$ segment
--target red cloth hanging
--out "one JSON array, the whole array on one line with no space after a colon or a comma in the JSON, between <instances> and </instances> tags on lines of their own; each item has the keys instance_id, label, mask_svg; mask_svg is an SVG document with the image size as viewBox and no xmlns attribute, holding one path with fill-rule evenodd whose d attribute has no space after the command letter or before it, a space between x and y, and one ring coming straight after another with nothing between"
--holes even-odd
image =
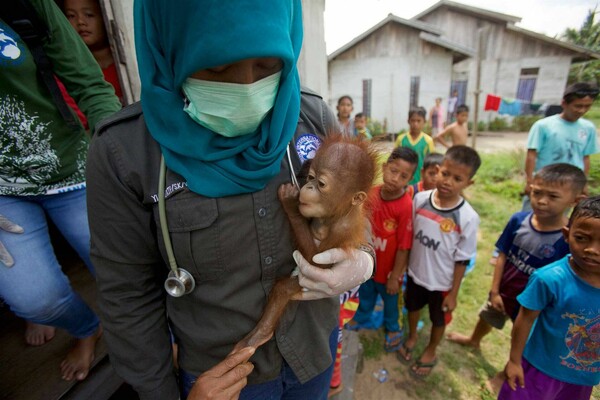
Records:
<instances>
[{"instance_id":1,"label":"red cloth hanging","mask_svg":"<svg viewBox=\"0 0 600 400\"><path fill-rule=\"evenodd\" d=\"M501 101L501 97L488 94L486 98L485 106L484 107L484 111L498 111L500 106Z\"/></svg>"}]
</instances>

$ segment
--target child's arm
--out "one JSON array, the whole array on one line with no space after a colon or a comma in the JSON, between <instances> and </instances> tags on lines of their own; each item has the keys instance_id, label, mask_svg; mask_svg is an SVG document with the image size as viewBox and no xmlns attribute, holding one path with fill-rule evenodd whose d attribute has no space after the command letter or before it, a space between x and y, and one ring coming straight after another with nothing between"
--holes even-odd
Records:
<instances>
[{"instance_id":1,"label":"child's arm","mask_svg":"<svg viewBox=\"0 0 600 400\"><path fill-rule=\"evenodd\" d=\"M401 142L402 134L399 134L394 143L394 148L399 147L401 146Z\"/></svg>"},{"instance_id":2,"label":"child's arm","mask_svg":"<svg viewBox=\"0 0 600 400\"><path fill-rule=\"evenodd\" d=\"M492 283L489 299L493 307L500 312L505 313L503 301L499 293L499 289L504 270L504 266L506 261L506 253L500 252L497 258L496 265L495 265Z\"/></svg>"},{"instance_id":3,"label":"child's arm","mask_svg":"<svg viewBox=\"0 0 600 400\"><path fill-rule=\"evenodd\" d=\"M444 299L442 305L442 311L447 312L452 312L456 308L457 302L457 297L461 283L465 273L468 261L458 262L455 263L452 288Z\"/></svg>"},{"instance_id":4,"label":"child's arm","mask_svg":"<svg viewBox=\"0 0 600 400\"><path fill-rule=\"evenodd\" d=\"M386 285L386 292L391 295L396 295L399 291L400 285L400 281L402 277L406 270L408 260L409 250L404 250L398 249L396 253L394 265L392 270L389 275Z\"/></svg>"},{"instance_id":5,"label":"child's arm","mask_svg":"<svg viewBox=\"0 0 600 400\"><path fill-rule=\"evenodd\" d=\"M525 168L526 182L525 187L523 193L528 196L530 192L530 185L533 180L533 173L536 163L537 155L537 151L534 149L528 149L527 151L525 163Z\"/></svg>"},{"instance_id":6,"label":"child's arm","mask_svg":"<svg viewBox=\"0 0 600 400\"><path fill-rule=\"evenodd\" d=\"M512 390L516 390L517 382L521 388L525 388L524 375L521 362L524 349L533 324L541 311L536 311L521 307L519 313L513 326L511 337L511 341L510 358L506 365L505 372L508 383Z\"/></svg>"},{"instance_id":7,"label":"child's arm","mask_svg":"<svg viewBox=\"0 0 600 400\"><path fill-rule=\"evenodd\" d=\"M452 130L454 127L455 123L451 123L453 124L448 125L443 131L436 136L435 135L434 140L443 145L444 147L448 148L451 146L446 142L445 137L451 134Z\"/></svg>"}]
</instances>

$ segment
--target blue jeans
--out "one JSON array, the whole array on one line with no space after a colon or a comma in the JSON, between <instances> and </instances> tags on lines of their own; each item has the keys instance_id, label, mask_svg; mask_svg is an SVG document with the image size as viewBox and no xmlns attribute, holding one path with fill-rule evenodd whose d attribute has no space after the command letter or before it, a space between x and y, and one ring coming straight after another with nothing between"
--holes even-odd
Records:
<instances>
[{"instance_id":1,"label":"blue jeans","mask_svg":"<svg viewBox=\"0 0 600 400\"><path fill-rule=\"evenodd\" d=\"M303 384L301 384L289 365L283 359L283 363L280 375L273 380L259 384L246 386L240 393L239 400L304 400L308 399L321 400L326 400L333 371L333 362L325 371ZM179 374L181 399L186 399L197 377L180 369ZM332 332L329 338L329 345L332 359L334 361L337 349L338 330L337 326Z\"/></svg>"},{"instance_id":2,"label":"blue jeans","mask_svg":"<svg viewBox=\"0 0 600 400\"><path fill-rule=\"evenodd\" d=\"M360 300L358 309L353 319L361 325L367 323L370 319L376 303L378 293L381 297L384 305L383 316L384 326L387 332L396 332L400 331L399 321L398 294L391 295L386 292L386 285L380 283L376 283L372 278L361 285L359 291L359 296Z\"/></svg>"},{"instance_id":3,"label":"blue jeans","mask_svg":"<svg viewBox=\"0 0 600 400\"><path fill-rule=\"evenodd\" d=\"M13 222L23 227L24 234L14 234L0 230L0 239L14 258L15 264L11 269L0 263L0 296L17 316L38 324L48 325L63 329L76 338L84 338L93 334L99 326L99 320L94 313L72 289L67 276L63 273L54 253L50 240L46 218L46 214L54 223L58 229L83 260L92 273L94 272L89 256L90 237L87 216L85 188L60 194L31 196L0 196L0 213Z\"/></svg>"}]
</instances>

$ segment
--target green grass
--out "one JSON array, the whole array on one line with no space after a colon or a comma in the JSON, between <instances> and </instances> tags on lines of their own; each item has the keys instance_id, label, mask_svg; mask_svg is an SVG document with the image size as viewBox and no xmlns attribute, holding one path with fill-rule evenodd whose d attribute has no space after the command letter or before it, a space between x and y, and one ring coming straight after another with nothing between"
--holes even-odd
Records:
<instances>
[{"instance_id":1,"label":"green grass","mask_svg":"<svg viewBox=\"0 0 600 400\"><path fill-rule=\"evenodd\" d=\"M597 99L594 103L592 107L586 114L584 118L588 119L593 122L596 127L600 127L600 99Z\"/></svg>"},{"instance_id":2,"label":"green grass","mask_svg":"<svg viewBox=\"0 0 600 400\"><path fill-rule=\"evenodd\" d=\"M493 268L488 262L491 256L495 242L511 215L522 207L519 193L523 190L524 180L522 173L524 162L524 152L503 152L492 154L482 154L482 167L475 177L475 184L468 189L466 195L469 201L480 216L481 222L478 237L477 266L464 280L461 288L457 310L453 314L453 321L446 331L455 331L467 334L471 332L476 322L479 309L487 297L492 278ZM507 359L510 346L510 331L512 326L509 321L502 331L495 330L483 340L481 351L464 348L446 341L442 342L439 349L440 364L424 384L415 385L410 389L415 398L438 399L476 399L489 400L497 398L486 389L486 381L503 368ZM360 332L365 358L380 359L383 355L383 330L376 332ZM591 173L590 194L600 194L600 155L591 156ZM420 354L426 343L430 327L426 311L422 316L425 324L414 354ZM600 400L600 390L597 386L593 392L592 399Z\"/></svg>"}]
</instances>

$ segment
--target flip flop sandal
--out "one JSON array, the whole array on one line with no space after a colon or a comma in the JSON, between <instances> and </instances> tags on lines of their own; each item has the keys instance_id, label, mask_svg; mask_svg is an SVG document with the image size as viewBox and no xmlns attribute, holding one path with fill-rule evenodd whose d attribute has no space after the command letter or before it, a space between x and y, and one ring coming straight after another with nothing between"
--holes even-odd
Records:
<instances>
[{"instance_id":1,"label":"flip flop sandal","mask_svg":"<svg viewBox=\"0 0 600 400\"><path fill-rule=\"evenodd\" d=\"M404 352L404 356L400 351L400 349L396 352L396 356L399 361L403 364L405 365L409 365L413 362L412 357L412 353L414 349L415 348L410 348L406 345L406 341L402 341L401 348ZM407 360L405 356L409 358Z\"/></svg>"},{"instance_id":2,"label":"flip flop sandal","mask_svg":"<svg viewBox=\"0 0 600 400\"><path fill-rule=\"evenodd\" d=\"M384 350L387 352L394 352L399 350L402 344L402 340L404 335L402 331L397 332L386 332L385 337Z\"/></svg>"},{"instance_id":3,"label":"flip flop sandal","mask_svg":"<svg viewBox=\"0 0 600 400\"><path fill-rule=\"evenodd\" d=\"M335 387L330 387L328 394L328 399L342 392L343 391L343 387L341 383L340 385L339 385Z\"/></svg>"},{"instance_id":4,"label":"flip flop sandal","mask_svg":"<svg viewBox=\"0 0 600 400\"><path fill-rule=\"evenodd\" d=\"M414 378L422 380L426 379L431 373L438 362L437 358L432 361L427 363L417 360L414 364L410 369L410 373ZM429 372L425 374L419 374L415 371L421 368L429 368Z\"/></svg>"}]
</instances>

